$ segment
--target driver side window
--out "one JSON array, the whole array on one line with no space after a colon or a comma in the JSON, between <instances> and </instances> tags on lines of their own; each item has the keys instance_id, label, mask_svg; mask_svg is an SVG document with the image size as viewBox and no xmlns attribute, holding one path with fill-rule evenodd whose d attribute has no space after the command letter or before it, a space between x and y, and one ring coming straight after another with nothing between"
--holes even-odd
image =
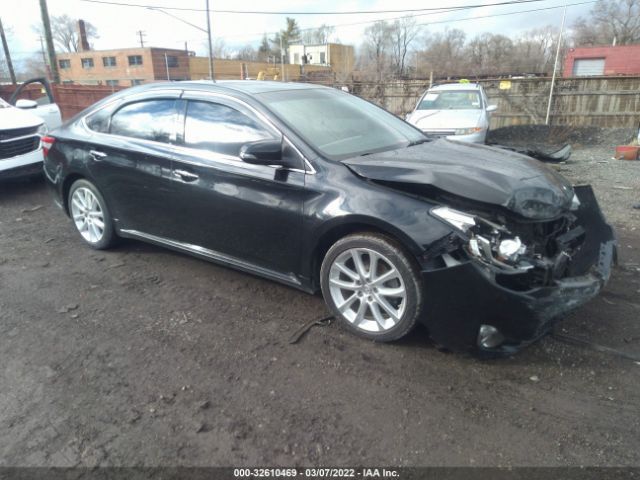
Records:
<instances>
[{"instance_id":1,"label":"driver side window","mask_svg":"<svg viewBox=\"0 0 640 480\"><path fill-rule=\"evenodd\" d=\"M203 101L189 101L187 107L185 121L184 143L187 147L206 150L217 153L238 157L241 146L247 143L275 138L273 134L256 121L240 111L225 105Z\"/></svg>"}]
</instances>

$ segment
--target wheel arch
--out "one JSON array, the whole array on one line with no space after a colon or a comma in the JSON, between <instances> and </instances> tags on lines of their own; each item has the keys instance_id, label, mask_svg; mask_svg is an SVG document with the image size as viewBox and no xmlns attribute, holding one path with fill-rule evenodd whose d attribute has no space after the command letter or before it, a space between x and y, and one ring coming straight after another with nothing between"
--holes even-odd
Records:
<instances>
[{"instance_id":1,"label":"wheel arch","mask_svg":"<svg viewBox=\"0 0 640 480\"><path fill-rule=\"evenodd\" d=\"M378 233L390 238L401 246L414 258L418 256L422 250L420 246L408 236L392 225L374 218L362 216L349 216L338 219L325 227L321 233L317 236L317 240L313 246L311 258L311 264L309 269L311 277L311 286L314 291L320 290L320 269L326 254L333 244L345 236L357 233Z\"/></svg>"}]
</instances>

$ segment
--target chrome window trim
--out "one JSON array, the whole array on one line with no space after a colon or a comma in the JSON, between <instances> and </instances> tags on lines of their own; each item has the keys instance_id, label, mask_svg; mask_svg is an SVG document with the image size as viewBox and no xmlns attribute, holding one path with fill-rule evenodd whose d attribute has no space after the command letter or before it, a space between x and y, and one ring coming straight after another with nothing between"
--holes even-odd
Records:
<instances>
[{"instance_id":1,"label":"chrome window trim","mask_svg":"<svg viewBox=\"0 0 640 480\"><path fill-rule=\"evenodd\" d=\"M147 99L151 100L155 98L157 94L179 94L176 99L182 99L189 100L189 98L184 98L185 94L196 96L211 97L217 97L239 103L248 109L266 123L288 143L303 160L305 164L305 169L294 169L288 168L283 170L314 175L318 172L313 165L288 137L281 132L266 116L244 101L233 96L222 93L195 90L173 89L163 89L150 92L142 92L126 97L127 101L122 106ZM95 135L115 138L129 141L133 140L139 142L148 143L152 146L159 145L168 145L176 149L188 149L190 155L198 156L209 161L209 156L201 154L202 150L169 143L118 135L107 132L99 132L91 129L85 121L88 117L109 106L116 102L122 101L124 97L120 97L103 105L99 108L91 111L82 117L80 123L83 128ZM212 159L224 164L234 165L251 170L268 168L273 170L282 169L282 167L253 165L243 162L235 157L212 153L210 154L222 156L220 160ZM179 159L174 160L202 167L202 164L197 164ZM130 98L134 101L129 102Z\"/></svg>"},{"instance_id":2,"label":"chrome window trim","mask_svg":"<svg viewBox=\"0 0 640 480\"><path fill-rule=\"evenodd\" d=\"M286 141L296 152L303 160L306 166L305 170L297 169L286 169L290 171L303 171L309 174L316 174L317 172L310 161L306 157L282 131L264 114L247 103L245 101L234 96L223 93L206 91L192 90L184 90L181 98L187 100L191 98L185 98L186 95L195 97L220 98L231 103L237 103L249 110L259 118L262 122L266 124Z\"/></svg>"}]
</instances>

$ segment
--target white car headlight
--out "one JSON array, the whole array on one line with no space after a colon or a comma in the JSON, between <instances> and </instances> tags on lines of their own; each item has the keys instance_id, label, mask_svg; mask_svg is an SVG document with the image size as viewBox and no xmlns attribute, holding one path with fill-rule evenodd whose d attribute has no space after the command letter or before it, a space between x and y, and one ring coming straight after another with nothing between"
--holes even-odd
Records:
<instances>
[{"instance_id":1,"label":"white car headlight","mask_svg":"<svg viewBox=\"0 0 640 480\"><path fill-rule=\"evenodd\" d=\"M41 124L37 131L37 133L38 135L43 136L48 132L48 128L47 128L46 124Z\"/></svg>"},{"instance_id":2,"label":"white car headlight","mask_svg":"<svg viewBox=\"0 0 640 480\"><path fill-rule=\"evenodd\" d=\"M484 129L480 127L474 127L472 128L466 128L456 129L455 131L455 135L468 135L480 132Z\"/></svg>"}]
</instances>

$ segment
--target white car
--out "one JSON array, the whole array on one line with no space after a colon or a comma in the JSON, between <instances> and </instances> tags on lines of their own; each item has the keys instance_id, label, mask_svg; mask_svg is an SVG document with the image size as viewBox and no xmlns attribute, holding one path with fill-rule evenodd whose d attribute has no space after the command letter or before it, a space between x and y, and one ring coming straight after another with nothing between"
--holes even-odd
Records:
<instances>
[{"instance_id":1,"label":"white car","mask_svg":"<svg viewBox=\"0 0 640 480\"><path fill-rule=\"evenodd\" d=\"M34 79L21 85L8 102L0 99L0 179L5 179L34 174L42 173L43 154L41 144L41 139L48 131L61 125L62 121L59 108L53 101L51 90L46 80ZM34 83L43 83L42 91L44 95L36 100L24 99L16 99L26 86Z\"/></svg>"},{"instance_id":2,"label":"white car","mask_svg":"<svg viewBox=\"0 0 640 480\"><path fill-rule=\"evenodd\" d=\"M418 102L415 109L405 117L407 121L432 136L445 137L452 140L476 143L484 143L490 126L490 114L498 108L494 105L489 105L483 88L479 84L465 83L437 85L426 91Z\"/></svg>"}]
</instances>

